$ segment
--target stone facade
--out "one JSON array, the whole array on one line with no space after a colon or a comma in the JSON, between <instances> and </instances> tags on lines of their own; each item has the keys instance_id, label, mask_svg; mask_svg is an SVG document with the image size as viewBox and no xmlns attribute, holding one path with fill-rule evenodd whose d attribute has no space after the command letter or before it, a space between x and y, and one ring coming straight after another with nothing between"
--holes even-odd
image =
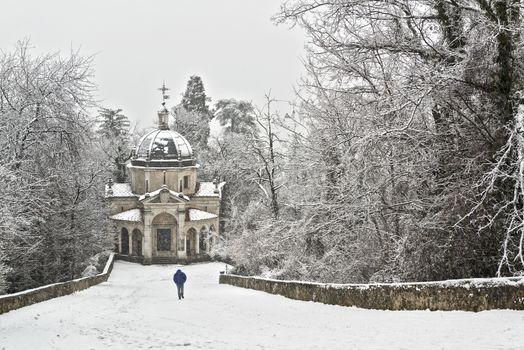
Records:
<instances>
[{"instance_id":1,"label":"stone facade","mask_svg":"<svg viewBox=\"0 0 524 350\"><path fill-rule=\"evenodd\" d=\"M146 134L134 149L130 164L127 165L130 176L130 183L119 184L107 183L105 192L110 206L110 218L114 221L118 234L117 248L121 258L131 261L139 261L144 264L201 261L207 259L210 248L216 241L219 235L219 218L222 183L215 182L199 182L197 177L199 168L190 145L184 137L176 132L169 130L165 121L168 113L165 107L159 113L159 129Z\"/></svg>"}]
</instances>

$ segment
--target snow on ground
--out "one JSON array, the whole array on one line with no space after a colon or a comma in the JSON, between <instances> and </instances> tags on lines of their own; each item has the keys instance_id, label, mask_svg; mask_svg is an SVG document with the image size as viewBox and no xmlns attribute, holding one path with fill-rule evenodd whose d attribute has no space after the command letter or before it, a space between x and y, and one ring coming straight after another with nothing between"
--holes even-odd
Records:
<instances>
[{"instance_id":1,"label":"snow on ground","mask_svg":"<svg viewBox=\"0 0 524 350\"><path fill-rule=\"evenodd\" d=\"M188 276L184 300L178 301L172 275L179 265L159 265L147 266L117 261L109 281L74 294L54 299L0 315L0 350L27 349L167 349L182 347L189 349L522 349L524 345L521 337L524 330L524 311L500 310L479 312L381 311L336 306L292 300L279 296L231 286L218 284L218 275L225 265L217 263L196 264L182 267Z\"/></svg>"}]
</instances>

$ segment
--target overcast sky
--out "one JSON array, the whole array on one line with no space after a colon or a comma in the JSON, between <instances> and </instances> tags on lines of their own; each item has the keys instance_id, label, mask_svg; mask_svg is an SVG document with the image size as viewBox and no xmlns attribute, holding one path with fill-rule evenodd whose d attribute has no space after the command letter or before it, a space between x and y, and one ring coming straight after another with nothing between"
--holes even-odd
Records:
<instances>
[{"instance_id":1,"label":"overcast sky","mask_svg":"<svg viewBox=\"0 0 524 350\"><path fill-rule=\"evenodd\" d=\"M270 19L278 10L282 0L47 0L3 0L0 15L0 50L11 51L18 39L29 38L37 53L55 51L68 52L72 46L84 55L95 55L95 80L99 87L98 98L105 107L122 108L128 117L143 127L152 125L161 101L159 89L164 79L171 92L170 106L178 103L190 75L198 75L202 77L208 95L215 101L222 98L246 99L262 105L264 95L270 88L275 99L293 99L293 89L303 72L301 60L304 56L305 39L302 31L296 28L291 30L286 25L275 26Z\"/></svg>"}]
</instances>

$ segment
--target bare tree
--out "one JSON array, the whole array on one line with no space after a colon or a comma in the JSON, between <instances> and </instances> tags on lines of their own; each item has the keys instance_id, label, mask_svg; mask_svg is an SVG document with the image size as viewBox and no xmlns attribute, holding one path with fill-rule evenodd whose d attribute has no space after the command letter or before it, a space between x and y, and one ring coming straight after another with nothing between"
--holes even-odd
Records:
<instances>
[{"instance_id":1,"label":"bare tree","mask_svg":"<svg viewBox=\"0 0 524 350\"><path fill-rule=\"evenodd\" d=\"M278 119L279 115L272 111L271 106L275 101L268 93L266 100L265 110L257 110L255 117L260 131L257 133L253 132L251 138L250 149L257 162L256 167L256 183L269 201L272 214L277 219L279 215L279 209L278 192L282 185L281 170L282 155L279 149L280 140L275 129L276 127L275 123Z\"/></svg>"}]
</instances>

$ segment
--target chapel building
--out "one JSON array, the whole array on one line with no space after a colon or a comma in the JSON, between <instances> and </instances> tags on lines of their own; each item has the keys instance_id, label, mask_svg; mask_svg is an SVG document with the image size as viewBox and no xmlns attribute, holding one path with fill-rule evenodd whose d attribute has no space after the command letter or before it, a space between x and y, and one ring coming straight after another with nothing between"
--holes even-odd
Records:
<instances>
[{"instance_id":1,"label":"chapel building","mask_svg":"<svg viewBox=\"0 0 524 350\"><path fill-rule=\"evenodd\" d=\"M219 236L219 217L222 183L215 182L199 182L197 177L199 167L190 144L183 136L168 127L168 111L162 102L162 108L158 113L158 129L150 132L140 139L138 145L134 148L130 162L127 166L130 177L130 183L115 183L109 182L106 186L105 195L110 205L110 218L114 223L118 231L117 247L120 258L145 264L166 263L184 263L207 260L210 249Z\"/></svg>"}]
</instances>

